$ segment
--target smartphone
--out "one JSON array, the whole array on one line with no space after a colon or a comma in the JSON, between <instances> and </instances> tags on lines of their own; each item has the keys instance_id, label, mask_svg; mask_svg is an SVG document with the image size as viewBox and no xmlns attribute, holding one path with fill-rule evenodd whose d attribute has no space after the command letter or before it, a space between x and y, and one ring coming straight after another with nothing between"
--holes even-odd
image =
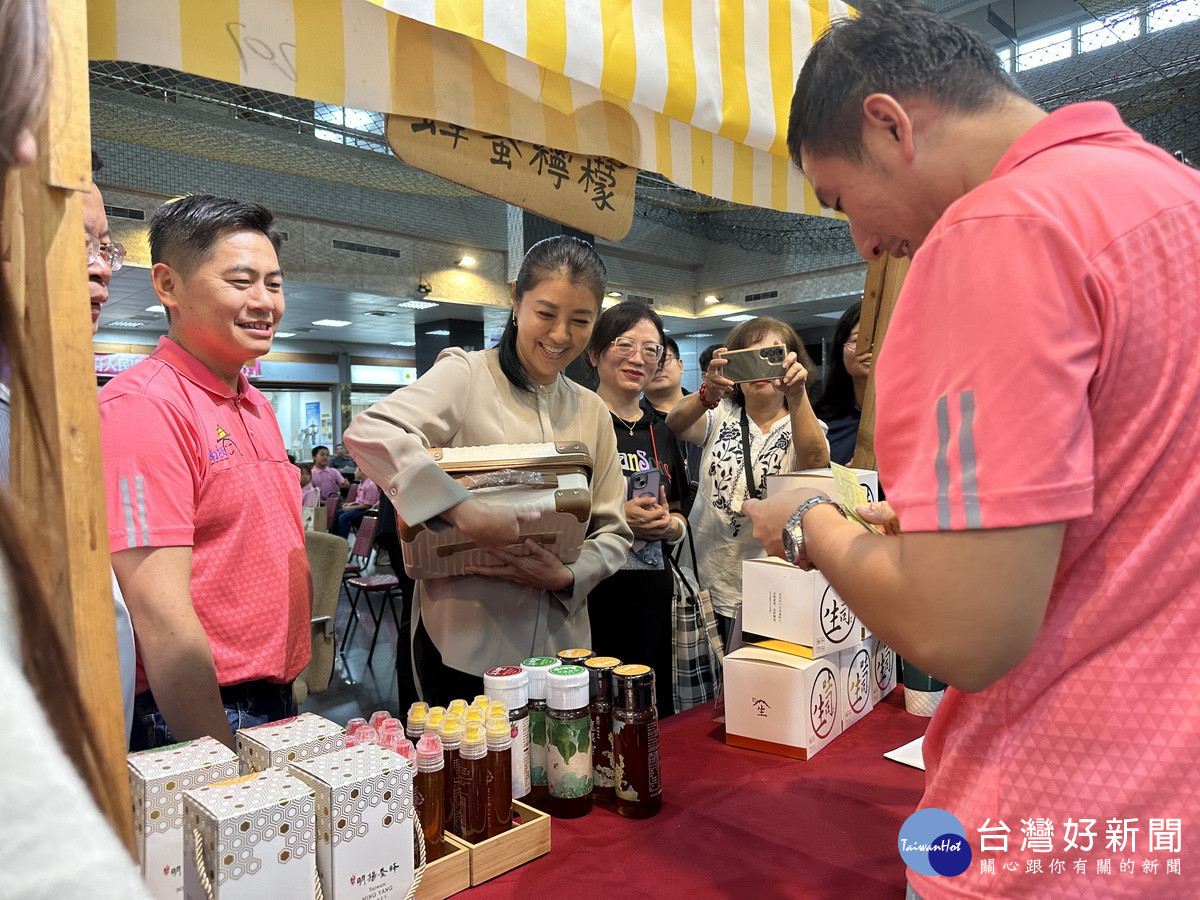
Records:
<instances>
[{"instance_id":1,"label":"smartphone","mask_svg":"<svg viewBox=\"0 0 1200 900\"><path fill-rule=\"evenodd\" d=\"M651 497L657 501L660 488L660 472L657 468L631 473L627 477L627 500L642 497Z\"/></svg>"},{"instance_id":2,"label":"smartphone","mask_svg":"<svg viewBox=\"0 0 1200 900\"><path fill-rule=\"evenodd\" d=\"M764 347L733 351L727 351L723 356L728 362L720 371L720 375L736 383L763 381L782 378L784 374L783 363L788 351L783 344L775 344Z\"/></svg>"}]
</instances>

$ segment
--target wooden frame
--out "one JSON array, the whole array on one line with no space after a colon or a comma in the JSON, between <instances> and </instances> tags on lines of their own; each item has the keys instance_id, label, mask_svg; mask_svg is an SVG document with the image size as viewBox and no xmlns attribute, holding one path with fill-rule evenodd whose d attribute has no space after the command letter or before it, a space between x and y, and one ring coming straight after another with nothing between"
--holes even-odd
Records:
<instances>
[{"instance_id":1,"label":"wooden frame","mask_svg":"<svg viewBox=\"0 0 1200 900\"><path fill-rule=\"evenodd\" d=\"M877 466L874 449L875 403L875 371L890 319L910 262L908 258L896 259L886 255L868 264L858 331L857 348L867 348L874 354L865 392L855 451L851 465L858 468L876 470Z\"/></svg>"}]
</instances>

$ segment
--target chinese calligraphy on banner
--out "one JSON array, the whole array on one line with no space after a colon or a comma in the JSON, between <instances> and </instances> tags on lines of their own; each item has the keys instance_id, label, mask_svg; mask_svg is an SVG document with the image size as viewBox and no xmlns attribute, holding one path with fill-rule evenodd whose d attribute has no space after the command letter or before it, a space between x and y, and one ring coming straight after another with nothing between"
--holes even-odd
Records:
<instances>
[{"instance_id":1,"label":"chinese calligraphy on banner","mask_svg":"<svg viewBox=\"0 0 1200 900\"><path fill-rule=\"evenodd\" d=\"M394 153L405 163L574 228L617 242L627 234L632 220L637 169L611 159L558 150L499 135L485 134L456 125L433 120L391 115L387 117L387 136Z\"/></svg>"}]
</instances>

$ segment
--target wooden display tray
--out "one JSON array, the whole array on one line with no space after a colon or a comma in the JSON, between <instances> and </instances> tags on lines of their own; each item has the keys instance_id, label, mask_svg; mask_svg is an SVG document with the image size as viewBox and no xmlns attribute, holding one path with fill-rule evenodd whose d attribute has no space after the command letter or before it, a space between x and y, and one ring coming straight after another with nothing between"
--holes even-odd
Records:
<instances>
[{"instance_id":1,"label":"wooden display tray","mask_svg":"<svg viewBox=\"0 0 1200 900\"><path fill-rule=\"evenodd\" d=\"M444 839L448 851L441 859L428 863L420 883L415 893L416 900L443 900L472 886L471 877L470 852L467 844L448 832Z\"/></svg>"},{"instance_id":2,"label":"wooden display tray","mask_svg":"<svg viewBox=\"0 0 1200 900\"><path fill-rule=\"evenodd\" d=\"M454 839L470 850L470 885L476 886L549 852L551 845L551 818L548 814L515 800L513 805L514 815L522 820L506 832L478 843L470 843L454 835Z\"/></svg>"}]
</instances>

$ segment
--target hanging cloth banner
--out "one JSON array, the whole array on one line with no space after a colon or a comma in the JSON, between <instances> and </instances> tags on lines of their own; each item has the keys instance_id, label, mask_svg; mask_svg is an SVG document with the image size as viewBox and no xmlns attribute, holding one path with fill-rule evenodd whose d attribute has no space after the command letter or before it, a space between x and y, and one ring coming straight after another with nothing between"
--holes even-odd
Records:
<instances>
[{"instance_id":1,"label":"hanging cloth banner","mask_svg":"<svg viewBox=\"0 0 1200 900\"><path fill-rule=\"evenodd\" d=\"M632 221L637 170L618 161L557 150L498 135L487 135L452 124L400 116L387 116L387 138L394 153L406 163L569 226L616 243L627 234Z\"/></svg>"},{"instance_id":2,"label":"hanging cloth banner","mask_svg":"<svg viewBox=\"0 0 1200 900\"><path fill-rule=\"evenodd\" d=\"M570 153L615 160L633 168L659 173L684 187L722 199L779 210L822 214L818 200L788 159L784 139L794 82L805 55L832 19L850 14L841 0L339 0L88 0L89 56L96 60L118 59L161 66L324 103L445 122Z\"/></svg>"}]
</instances>

